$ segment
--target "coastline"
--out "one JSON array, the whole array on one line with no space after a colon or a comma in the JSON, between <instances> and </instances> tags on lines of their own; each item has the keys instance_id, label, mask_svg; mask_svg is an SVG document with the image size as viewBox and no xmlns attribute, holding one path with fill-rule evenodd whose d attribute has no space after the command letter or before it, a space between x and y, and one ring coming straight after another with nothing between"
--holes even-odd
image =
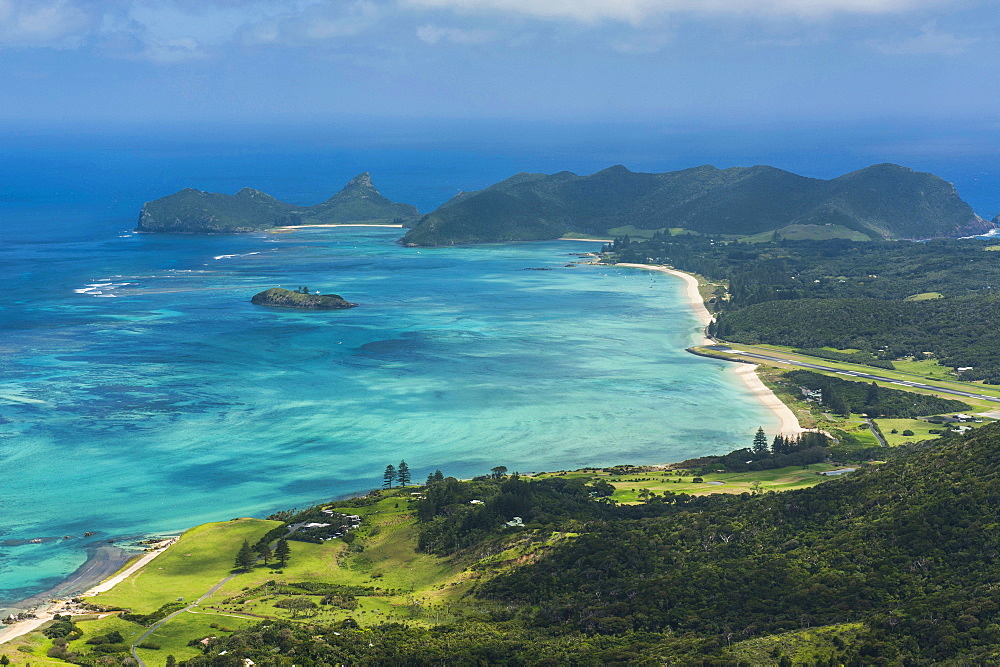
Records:
<instances>
[{"instance_id":1,"label":"coastline","mask_svg":"<svg viewBox=\"0 0 1000 667\"><path fill-rule=\"evenodd\" d=\"M35 614L35 618L28 618L6 626L0 626L0 645L33 631L53 618L57 614L79 614L88 612L79 609L73 598L90 597L109 590L139 570L175 542L177 538L169 538L155 543L138 558L130 557L124 550L112 547L100 547L68 578L55 587L26 599L7 611L30 610Z\"/></svg>"},{"instance_id":2,"label":"coastline","mask_svg":"<svg viewBox=\"0 0 1000 667\"><path fill-rule=\"evenodd\" d=\"M393 228L403 228L403 224L375 224L353 223L338 223L334 224L322 224L294 225L277 227L265 230L264 231L268 233L275 233L290 230L308 228L325 228L348 227L370 227Z\"/></svg>"},{"instance_id":3,"label":"coastline","mask_svg":"<svg viewBox=\"0 0 1000 667\"><path fill-rule=\"evenodd\" d=\"M804 432L795 415L763 382L756 374L757 364L734 364L734 371L763 405L772 411L780 421L780 434L786 436L796 436ZM686 295L696 316L703 326L707 327L713 319L702 298L698 288L698 280L693 275L664 266L624 263L612 265L616 266L649 270L668 274L683 279L686 285ZM716 342L704 335L700 344L713 344Z\"/></svg>"}]
</instances>

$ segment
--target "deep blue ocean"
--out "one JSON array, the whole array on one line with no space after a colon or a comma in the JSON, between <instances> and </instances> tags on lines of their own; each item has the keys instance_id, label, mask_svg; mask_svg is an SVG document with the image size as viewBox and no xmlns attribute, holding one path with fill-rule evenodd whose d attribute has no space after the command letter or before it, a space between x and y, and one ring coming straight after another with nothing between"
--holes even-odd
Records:
<instances>
[{"instance_id":1,"label":"deep blue ocean","mask_svg":"<svg viewBox=\"0 0 1000 667\"><path fill-rule=\"evenodd\" d=\"M595 139L585 131L530 141L517 132L470 143L437 128L419 141L404 134L329 133L320 142L292 131L249 140L237 132L197 135L174 132L10 133L0 145L0 465L0 607L51 587L77 568L96 545L177 531L200 522L268 513L377 487L385 465L406 459L418 481L436 469L458 477L484 473L497 464L525 472L593 465L674 461L744 446L759 425L772 432L778 424L724 364L686 354L700 331L677 279L642 271L566 265L598 244L560 241L436 249L404 248L394 243L401 230L381 228L306 229L288 233L204 237L132 233L142 203L186 187L229 193L250 185L293 203L314 204L329 197L360 171L370 171L383 194L429 211L461 190L475 190L519 171L594 171L620 162L637 171L660 171L709 162L722 166L767 162L814 176L830 177L885 157L867 153L819 154L791 147L757 152L717 138L698 153L698 142ZM335 292L362 305L347 312L310 313L259 308L248 303L253 293L277 285ZM931 157L912 167L941 172L988 218L995 175L990 166Z\"/></svg>"}]
</instances>

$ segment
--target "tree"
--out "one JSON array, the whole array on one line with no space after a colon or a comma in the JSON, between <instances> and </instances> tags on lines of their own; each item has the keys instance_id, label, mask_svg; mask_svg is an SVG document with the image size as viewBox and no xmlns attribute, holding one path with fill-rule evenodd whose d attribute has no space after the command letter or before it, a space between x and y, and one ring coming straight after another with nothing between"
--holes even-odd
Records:
<instances>
[{"instance_id":1,"label":"tree","mask_svg":"<svg viewBox=\"0 0 1000 667\"><path fill-rule=\"evenodd\" d=\"M260 551L260 555L265 565L267 565L268 561L272 556L272 552L268 544L264 544Z\"/></svg>"},{"instance_id":2,"label":"tree","mask_svg":"<svg viewBox=\"0 0 1000 667\"><path fill-rule=\"evenodd\" d=\"M287 563L290 557L290 549L287 540L281 539L277 542L274 555L280 567L284 567Z\"/></svg>"},{"instance_id":3,"label":"tree","mask_svg":"<svg viewBox=\"0 0 1000 667\"><path fill-rule=\"evenodd\" d=\"M401 460L397 469L396 472L398 482L401 487L407 486L411 481L410 472L405 460Z\"/></svg>"},{"instance_id":4,"label":"tree","mask_svg":"<svg viewBox=\"0 0 1000 667\"><path fill-rule=\"evenodd\" d=\"M648 488L642 488L638 493L638 498L644 502L648 502L648 501L652 494Z\"/></svg>"},{"instance_id":5,"label":"tree","mask_svg":"<svg viewBox=\"0 0 1000 667\"><path fill-rule=\"evenodd\" d=\"M445 478L442 472L439 469L435 471L434 476L434 481L436 482L440 482L444 480Z\"/></svg>"},{"instance_id":6,"label":"tree","mask_svg":"<svg viewBox=\"0 0 1000 667\"><path fill-rule=\"evenodd\" d=\"M759 427L756 433L753 441L752 448L754 454L765 454L768 450L768 444L765 432L762 427Z\"/></svg>"},{"instance_id":7,"label":"tree","mask_svg":"<svg viewBox=\"0 0 1000 667\"><path fill-rule=\"evenodd\" d=\"M846 416L850 414L850 408L846 401L840 393L831 389L830 391L823 391L824 401L833 413Z\"/></svg>"},{"instance_id":8,"label":"tree","mask_svg":"<svg viewBox=\"0 0 1000 667\"><path fill-rule=\"evenodd\" d=\"M491 477L494 479L503 479L506 475L508 470L506 466L497 466L491 469Z\"/></svg>"},{"instance_id":9,"label":"tree","mask_svg":"<svg viewBox=\"0 0 1000 667\"><path fill-rule=\"evenodd\" d=\"M878 405L880 399L880 389L876 382L873 381L869 386L866 394L865 405L866 407Z\"/></svg>"},{"instance_id":10,"label":"tree","mask_svg":"<svg viewBox=\"0 0 1000 667\"><path fill-rule=\"evenodd\" d=\"M248 542L245 539L236 557L235 566L236 569L241 569L245 571L249 571L253 567L255 560L253 552Z\"/></svg>"},{"instance_id":11,"label":"tree","mask_svg":"<svg viewBox=\"0 0 1000 667\"><path fill-rule=\"evenodd\" d=\"M435 481L434 475L433 473L429 473L425 484L427 486L434 484L436 480Z\"/></svg>"},{"instance_id":12,"label":"tree","mask_svg":"<svg viewBox=\"0 0 1000 667\"><path fill-rule=\"evenodd\" d=\"M175 667L176 665L176 659L174 655L171 654L167 656L166 661L166 667Z\"/></svg>"},{"instance_id":13,"label":"tree","mask_svg":"<svg viewBox=\"0 0 1000 667\"><path fill-rule=\"evenodd\" d=\"M5 667L10 664L10 660L6 655L2 655L1 657L0 655L0 665L2 665Z\"/></svg>"},{"instance_id":14,"label":"tree","mask_svg":"<svg viewBox=\"0 0 1000 667\"><path fill-rule=\"evenodd\" d=\"M391 489L394 481L396 477L396 471L394 466L390 464L386 466L383 477L383 488Z\"/></svg>"}]
</instances>

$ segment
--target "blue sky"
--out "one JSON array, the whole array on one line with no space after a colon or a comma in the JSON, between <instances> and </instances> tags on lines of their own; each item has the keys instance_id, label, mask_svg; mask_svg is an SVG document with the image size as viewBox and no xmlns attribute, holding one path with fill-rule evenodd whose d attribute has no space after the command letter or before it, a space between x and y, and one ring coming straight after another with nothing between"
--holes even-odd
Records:
<instances>
[{"instance_id":1,"label":"blue sky","mask_svg":"<svg viewBox=\"0 0 1000 667\"><path fill-rule=\"evenodd\" d=\"M828 123L955 123L993 133L1000 122L1000 2L981 0L299 0L261 2L242 0L0 0L0 120L7 122L324 122L355 118L420 119L491 119L585 122L630 121L724 126Z\"/></svg>"}]
</instances>

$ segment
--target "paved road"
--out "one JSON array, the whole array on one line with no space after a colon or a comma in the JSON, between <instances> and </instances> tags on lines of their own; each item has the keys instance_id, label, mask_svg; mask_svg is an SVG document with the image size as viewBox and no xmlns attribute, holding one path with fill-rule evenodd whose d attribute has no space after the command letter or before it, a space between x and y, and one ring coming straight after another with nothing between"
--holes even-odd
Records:
<instances>
[{"instance_id":1,"label":"paved road","mask_svg":"<svg viewBox=\"0 0 1000 667\"><path fill-rule=\"evenodd\" d=\"M720 345L710 347L719 351L727 351L741 356L777 362L836 373L852 379L859 379L875 381L907 387L916 388L969 398L984 400L1000 404L1000 398L966 391L946 388L915 382L900 380L868 373L841 370L831 367L818 364L765 355L758 353L745 351Z\"/></svg>"},{"instance_id":2,"label":"paved road","mask_svg":"<svg viewBox=\"0 0 1000 667\"><path fill-rule=\"evenodd\" d=\"M888 444L883 435L877 426L871 418L866 417L865 420L871 433L873 434L880 443L882 447L888 447Z\"/></svg>"}]
</instances>

